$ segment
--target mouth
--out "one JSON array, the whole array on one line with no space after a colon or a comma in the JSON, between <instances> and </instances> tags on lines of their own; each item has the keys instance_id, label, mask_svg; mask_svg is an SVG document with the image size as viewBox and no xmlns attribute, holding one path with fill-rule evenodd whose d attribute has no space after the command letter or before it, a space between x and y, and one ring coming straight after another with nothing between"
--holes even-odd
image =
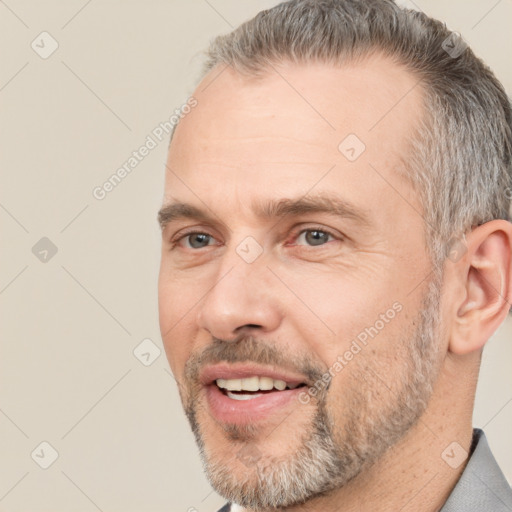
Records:
<instances>
[{"instance_id":1,"label":"mouth","mask_svg":"<svg viewBox=\"0 0 512 512\"><path fill-rule=\"evenodd\" d=\"M251 424L283 413L289 409L293 404L297 404L297 397L307 385L307 381L304 376L253 365L235 365L221 364L208 367L201 373L200 380L206 392L208 407L212 416L221 422L235 424Z\"/></svg>"},{"instance_id":2,"label":"mouth","mask_svg":"<svg viewBox=\"0 0 512 512\"><path fill-rule=\"evenodd\" d=\"M222 393L234 400L251 400L269 393L280 392L286 390L291 390L305 386L305 383L287 382L280 379L276 379L266 376L253 376L239 379L216 379L215 383Z\"/></svg>"}]
</instances>

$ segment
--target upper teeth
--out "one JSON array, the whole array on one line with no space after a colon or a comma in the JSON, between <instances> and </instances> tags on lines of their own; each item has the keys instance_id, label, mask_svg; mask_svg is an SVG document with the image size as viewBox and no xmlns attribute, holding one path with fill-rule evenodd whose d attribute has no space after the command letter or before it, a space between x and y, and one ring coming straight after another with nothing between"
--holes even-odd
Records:
<instances>
[{"instance_id":1,"label":"upper teeth","mask_svg":"<svg viewBox=\"0 0 512 512\"><path fill-rule=\"evenodd\" d=\"M297 388L298 384L291 384L281 380L273 379L269 377L263 377L253 376L253 377L238 379L217 379L216 384L221 388L231 391L247 391L270 390L274 388L278 390L284 390L287 386L291 389Z\"/></svg>"}]
</instances>

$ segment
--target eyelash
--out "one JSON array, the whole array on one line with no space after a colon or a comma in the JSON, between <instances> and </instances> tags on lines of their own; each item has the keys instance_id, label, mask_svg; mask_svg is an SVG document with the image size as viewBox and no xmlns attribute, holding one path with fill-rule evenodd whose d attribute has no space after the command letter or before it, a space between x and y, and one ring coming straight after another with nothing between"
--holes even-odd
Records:
<instances>
[{"instance_id":1,"label":"eyelash","mask_svg":"<svg viewBox=\"0 0 512 512\"><path fill-rule=\"evenodd\" d=\"M302 233L313 231L319 231L326 234L331 237L337 240L342 240L342 237L321 226L311 226L313 227L304 228L297 230L293 231L291 235L295 239L299 237ZM171 241L172 246L171 250L175 248L180 242L189 236L197 234L207 235L214 239L216 238L212 235L205 231L193 230L183 232L178 238ZM322 247L326 245L329 241L325 244L321 244L318 246L304 245L299 246L301 247L308 247L312 248L317 247ZM209 246L205 246L198 249L191 248L190 250L197 251L204 248Z\"/></svg>"},{"instance_id":2,"label":"eyelash","mask_svg":"<svg viewBox=\"0 0 512 512\"><path fill-rule=\"evenodd\" d=\"M292 235L293 239L295 240L301 235L306 232L319 231L326 234L330 237L336 240L340 240L341 237L332 232L331 231L320 226L314 226L310 227L304 228L297 230L293 230ZM328 240L325 244L322 244L318 246L305 245L300 247L308 247L312 248L317 247L323 247L332 240Z\"/></svg>"}]
</instances>

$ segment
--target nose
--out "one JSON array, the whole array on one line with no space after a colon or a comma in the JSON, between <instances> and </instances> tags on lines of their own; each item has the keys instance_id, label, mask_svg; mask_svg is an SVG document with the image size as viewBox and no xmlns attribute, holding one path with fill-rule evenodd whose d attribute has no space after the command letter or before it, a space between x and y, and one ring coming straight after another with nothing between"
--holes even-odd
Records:
<instances>
[{"instance_id":1,"label":"nose","mask_svg":"<svg viewBox=\"0 0 512 512\"><path fill-rule=\"evenodd\" d=\"M215 276L215 280L210 284L211 288L197 308L197 321L199 326L209 332L211 336L225 340L231 340L242 334L257 336L259 334L275 331L281 323L282 315L277 292L274 288L276 283L272 281L272 274L267 267L263 255L252 263L246 263L233 251L229 251L233 253L226 257Z\"/></svg>"}]
</instances>

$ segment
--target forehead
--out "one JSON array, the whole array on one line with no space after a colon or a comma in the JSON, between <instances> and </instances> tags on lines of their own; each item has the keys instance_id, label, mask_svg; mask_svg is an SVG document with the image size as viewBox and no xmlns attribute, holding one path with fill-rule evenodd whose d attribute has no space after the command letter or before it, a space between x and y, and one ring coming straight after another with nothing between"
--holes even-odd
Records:
<instances>
[{"instance_id":1,"label":"forehead","mask_svg":"<svg viewBox=\"0 0 512 512\"><path fill-rule=\"evenodd\" d=\"M409 138L422 112L421 85L417 77L382 56L374 56L363 61L338 67L320 63L304 65L286 64L275 66L258 78L243 76L228 68L216 68L206 76L194 93L198 103L196 108L181 120L170 147L165 195L168 199L177 195L182 199L194 199L194 195L208 198L213 194L212 186L230 196L267 195L273 191L276 197L298 195L314 187L344 191L354 197L382 192L386 179L398 180L401 176L396 171L407 156Z\"/></svg>"}]
</instances>

